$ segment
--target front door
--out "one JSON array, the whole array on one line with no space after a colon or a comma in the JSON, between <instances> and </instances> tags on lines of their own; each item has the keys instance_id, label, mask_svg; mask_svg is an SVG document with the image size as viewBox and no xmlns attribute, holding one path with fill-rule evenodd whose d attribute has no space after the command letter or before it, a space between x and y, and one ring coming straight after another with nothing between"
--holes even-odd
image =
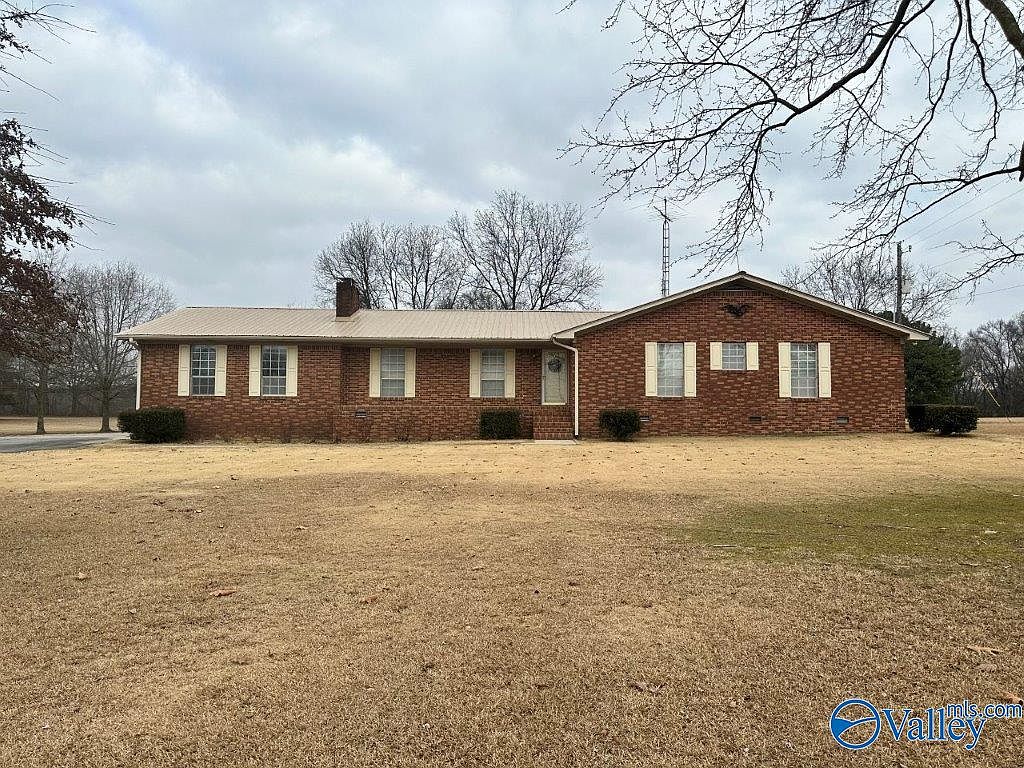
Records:
<instances>
[{"instance_id":1,"label":"front door","mask_svg":"<svg viewBox=\"0 0 1024 768\"><path fill-rule=\"evenodd\" d=\"M565 350L543 350L542 357L542 405L565 405L567 401L567 358Z\"/></svg>"}]
</instances>

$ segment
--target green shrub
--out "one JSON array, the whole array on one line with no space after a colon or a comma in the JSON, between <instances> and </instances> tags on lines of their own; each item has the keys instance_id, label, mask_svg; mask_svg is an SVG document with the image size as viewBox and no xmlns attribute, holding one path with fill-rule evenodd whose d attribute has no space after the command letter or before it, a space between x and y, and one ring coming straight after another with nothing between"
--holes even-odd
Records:
<instances>
[{"instance_id":1,"label":"green shrub","mask_svg":"<svg viewBox=\"0 0 1024 768\"><path fill-rule=\"evenodd\" d=\"M907 418L910 429L914 432L924 432L929 430L928 415L927 411L928 406L923 404L913 404L907 406Z\"/></svg>"},{"instance_id":2,"label":"green shrub","mask_svg":"<svg viewBox=\"0 0 1024 768\"><path fill-rule=\"evenodd\" d=\"M629 441L641 428L640 413L635 409L605 409L600 412L599 419L599 427L614 439L620 441Z\"/></svg>"},{"instance_id":3,"label":"green shrub","mask_svg":"<svg viewBox=\"0 0 1024 768\"><path fill-rule=\"evenodd\" d=\"M520 437L520 411L516 409L487 409L480 413L479 436L483 439L514 439Z\"/></svg>"},{"instance_id":4,"label":"green shrub","mask_svg":"<svg viewBox=\"0 0 1024 768\"><path fill-rule=\"evenodd\" d=\"M947 435L970 432L977 428L978 416L978 409L973 406L937 404L915 404L907 407L907 417L910 428L915 432L923 432L927 431L936 432L941 435Z\"/></svg>"},{"instance_id":5,"label":"green shrub","mask_svg":"<svg viewBox=\"0 0 1024 768\"><path fill-rule=\"evenodd\" d=\"M133 410L126 410L120 412L117 418L117 424L119 431L126 433L134 432L135 418L137 411Z\"/></svg>"},{"instance_id":6,"label":"green shrub","mask_svg":"<svg viewBox=\"0 0 1024 768\"><path fill-rule=\"evenodd\" d=\"M128 420L132 439L141 442L154 443L171 442L181 440L185 433L185 414L183 410L175 408L147 408L136 411ZM119 416L119 426L121 421Z\"/></svg>"},{"instance_id":7,"label":"green shrub","mask_svg":"<svg viewBox=\"0 0 1024 768\"><path fill-rule=\"evenodd\" d=\"M978 410L975 406L953 405L927 405L926 410L929 429L941 435L947 435L964 433L976 430L978 421Z\"/></svg>"}]
</instances>

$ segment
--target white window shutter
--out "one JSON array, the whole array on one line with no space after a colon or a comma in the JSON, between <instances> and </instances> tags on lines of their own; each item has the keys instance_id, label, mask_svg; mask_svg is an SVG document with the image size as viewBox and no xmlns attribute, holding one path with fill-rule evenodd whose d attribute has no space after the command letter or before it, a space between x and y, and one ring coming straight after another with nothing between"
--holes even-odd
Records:
<instances>
[{"instance_id":1,"label":"white window shutter","mask_svg":"<svg viewBox=\"0 0 1024 768\"><path fill-rule=\"evenodd\" d=\"M380 380L381 352L380 348L371 348L369 351L369 398L380 398Z\"/></svg>"},{"instance_id":2,"label":"white window shutter","mask_svg":"<svg viewBox=\"0 0 1024 768\"><path fill-rule=\"evenodd\" d=\"M657 396L658 392L658 346L657 342L646 342L644 345L645 357L645 396Z\"/></svg>"},{"instance_id":3,"label":"white window shutter","mask_svg":"<svg viewBox=\"0 0 1024 768\"><path fill-rule=\"evenodd\" d=\"M831 398L832 394L831 377L830 343L826 342L819 342L817 346L818 374L818 396L821 398Z\"/></svg>"},{"instance_id":4,"label":"white window shutter","mask_svg":"<svg viewBox=\"0 0 1024 768\"><path fill-rule=\"evenodd\" d=\"M180 396L188 396L190 392L191 362L191 345L183 344L179 346L178 371L178 383L177 394Z\"/></svg>"},{"instance_id":5,"label":"white window shutter","mask_svg":"<svg viewBox=\"0 0 1024 768\"><path fill-rule=\"evenodd\" d=\"M515 355L515 349L510 348L505 350L505 375L504 386L506 398L515 398L516 394L516 378Z\"/></svg>"},{"instance_id":6,"label":"white window shutter","mask_svg":"<svg viewBox=\"0 0 1024 768\"><path fill-rule=\"evenodd\" d=\"M215 383L214 396L226 396L227 345L215 345L216 360L215 365Z\"/></svg>"},{"instance_id":7,"label":"white window shutter","mask_svg":"<svg viewBox=\"0 0 1024 768\"><path fill-rule=\"evenodd\" d=\"M481 388L480 384L481 370L481 349L470 349L469 382L469 398L480 398L480 394Z\"/></svg>"},{"instance_id":8,"label":"white window shutter","mask_svg":"<svg viewBox=\"0 0 1024 768\"><path fill-rule=\"evenodd\" d=\"M746 342L746 370L759 370L759 347L758 342Z\"/></svg>"},{"instance_id":9,"label":"white window shutter","mask_svg":"<svg viewBox=\"0 0 1024 768\"><path fill-rule=\"evenodd\" d=\"M286 364L286 384L285 395L289 397L296 397L298 393L297 391L298 377L298 348L296 345L286 346L287 353Z\"/></svg>"},{"instance_id":10,"label":"white window shutter","mask_svg":"<svg viewBox=\"0 0 1024 768\"><path fill-rule=\"evenodd\" d=\"M722 342L710 342L710 370L722 370Z\"/></svg>"},{"instance_id":11,"label":"white window shutter","mask_svg":"<svg viewBox=\"0 0 1024 768\"><path fill-rule=\"evenodd\" d=\"M416 349L413 347L405 347L405 397L410 398L416 396Z\"/></svg>"},{"instance_id":12,"label":"white window shutter","mask_svg":"<svg viewBox=\"0 0 1024 768\"><path fill-rule=\"evenodd\" d=\"M696 342L684 342L684 397L696 397Z\"/></svg>"},{"instance_id":13,"label":"white window shutter","mask_svg":"<svg viewBox=\"0 0 1024 768\"><path fill-rule=\"evenodd\" d=\"M250 397L256 397L261 395L261 379L262 347L259 345L250 345L249 350L249 388L248 393Z\"/></svg>"},{"instance_id":14,"label":"white window shutter","mask_svg":"<svg viewBox=\"0 0 1024 768\"><path fill-rule=\"evenodd\" d=\"M790 342L778 342L778 365L779 387L779 395L782 399L791 397L791 365Z\"/></svg>"}]
</instances>

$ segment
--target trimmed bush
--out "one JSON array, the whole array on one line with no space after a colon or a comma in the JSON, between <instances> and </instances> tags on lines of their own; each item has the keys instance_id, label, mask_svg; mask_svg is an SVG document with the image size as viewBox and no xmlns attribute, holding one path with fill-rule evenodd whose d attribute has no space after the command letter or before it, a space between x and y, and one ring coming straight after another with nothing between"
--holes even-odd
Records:
<instances>
[{"instance_id":1,"label":"trimmed bush","mask_svg":"<svg viewBox=\"0 0 1024 768\"><path fill-rule=\"evenodd\" d=\"M185 414L183 410L175 408L146 408L137 411L127 420L132 440L149 443L175 442L182 439L185 433ZM119 427L122 422L119 415Z\"/></svg>"},{"instance_id":2,"label":"trimmed bush","mask_svg":"<svg viewBox=\"0 0 1024 768\"><path fill-rule=\"evenodd\" d=\"M907 406L907 418L910 429L914 432L923 432L928 431L929 427L927 412L928 406L923 404L913 404Z\"/></svg>"},{"instance_id":3,"label":"trimmed bush","mask_svg":"<svg viewBox=\"0 0 1024 768\"><path fill-rule=\"evenodd\" d=\"M928 405L926 409L929 429L941 435L960 434L976 430L978 421L978 410L975 406L953 405Z\"/></svg>"},{"instance_id":4,"label":"trimmed bush","mask_svg":"<svg viewBox=\"0 0 1024 768\"><path fill-rule=\"evenodd\" d=\"M117 424L119 431L126 433L134 432L135 418L137 411L133 410L126 410L120 412L117 418Z\"/></svg>"},{"instance_id":5,"label":"trimmed bush","mask_svg":"<svg viewBox=\"0 0 1024 768\"><path fill-rule=\"evenodd\" d=\"M635 409L605 409L600 412L599 419L599 426L616 441L629 441L641 428L640 413Z\"/></svg>"},{"instance_id":6,"label":"trimmed bush","mask_svg":"<svg viewBox=\"0 0 1024 768\"><path fill-rule=\"evenodd\" d=\"M915 404L907 407L907 415L910 428L915 432L931 431L945 436L969 432L977 429L978 415L978 410L975 406L935 404Z\"/></svg>"},{"instance_id":7,"label":"trimmed bush","mask_svg":"<svg viewBox=\"0 0 1024 768\"><path fill-rule=\"evenodd\" d=\"M519 437L521 432L520 425L520 411L516 409L488 409L480 412L479 437L483 439L514 439Z\"/></svg>"}]
</instances>

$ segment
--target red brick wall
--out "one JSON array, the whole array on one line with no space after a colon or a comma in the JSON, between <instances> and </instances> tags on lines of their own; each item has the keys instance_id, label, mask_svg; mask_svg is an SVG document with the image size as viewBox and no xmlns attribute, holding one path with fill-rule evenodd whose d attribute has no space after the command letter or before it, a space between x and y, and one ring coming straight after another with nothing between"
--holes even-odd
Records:
<instances>
[{"instance_id":1,"label":"red brick wall","mask_svg":"<svg viewBox=\"0 0 1024 768\"><path fill-rule=\"evenodd\" d=\"M142 374L141 407L163 406L180 407L186 411L186 424L190 438L242 437L309 440L334 438L335 420L341 400L341 360L338 347L327 345L300 345L296 397L248 397L249 345L228 344L227 361L226 395L222 397L206 396L177 396L178 344L144 344L142 348Z\"/></svg>"},{"instance_id":2,"label":"red brick wall","mask_svg":"<svg viewBox=\"0 0 1024 768\"><path fill-rule=\"evenodd\" d=\"M167 406L184 408L190 438L237 437L345 440L423 440L468 438L477 436L480 411L489 408L515 407L522 411L524 435L531 436L535 422L569 424L572 406L541 406L540 368L541 349L518 349L516 355L516 398L469 398L469 348L419 348L416 357L416 396L412 398L369 398L369 348L332 345L299 345L298 397L248 397L248 344L228 345L226 396L177 396L178 344L144 344L142 351L142 407ZM569 354L569 396L571 402L572 360Z\"/></svg>"},{"instance_id":3,"label":"red brick wall","mask_svg":"<svg viewBox=\"0 0 1024 768\"><path fill-rule=\"evenodd\" d=\"M604 407L633 407L649 418L642 435L889 431L904 430L904 375L902 340L841 318L755 290L713 292L576 337L580 354L580 432L585 436L599 436L598 413ZM832 397L819 399L785 399L778 396L778 342L831 342ZM644 342L697 342L697 396L692 398L645 397ZM759 371L710 370L710 341L755 341L759 343ZM743 317L735 318L721 307L726 303L751 305ZM836 423L839 416L849 417L849 424ZM750 416L762 416L760 424L750 422Z\"/></svg>"},{"instance_id":4,"label":"red brick wall","mask_svg":"<svg viewBox=\"0 0 1024 768\"><path fill-rule=\"evenodd\" d=\"M886 431L904 430L904 379L902 343L899 339L836 316L752 290L715 292L581 335L576 341L580 351L580 430L585 437L599 436L598 413L604 407L634 407L651 420L642 429L646 435ZM299 345L298 397L288 398L248 397L248 344L228 345L226 397L177 397L177 344L148 344L143 347L142 406L175 406L185 408L190 438L237 437L348 440L423 440L475 437L481 409L514 406L523 412L524 434L547 432L550 425L566 428L571 420L572 354L568 355L568 403L566 407L540 406L540 349L518 349L515 399L470 399L468 348L418 348L415 399L370 398L368 392L369 348L328 345ZM824 399L787 399L778 397L778 341L831 342L832 397ZM697 343L697 396L693 398L661 398L644 396L644 343L648 341L692 341ZM759 371L711 371L709 356L710 341L759 341ZM726 303L751 305L744 316L736 319L721 308ZM846 425L836 422L841 415L850 419ZM761 423L752 423L749 416L761 416Z\"/></svg>"}]
</instances>

